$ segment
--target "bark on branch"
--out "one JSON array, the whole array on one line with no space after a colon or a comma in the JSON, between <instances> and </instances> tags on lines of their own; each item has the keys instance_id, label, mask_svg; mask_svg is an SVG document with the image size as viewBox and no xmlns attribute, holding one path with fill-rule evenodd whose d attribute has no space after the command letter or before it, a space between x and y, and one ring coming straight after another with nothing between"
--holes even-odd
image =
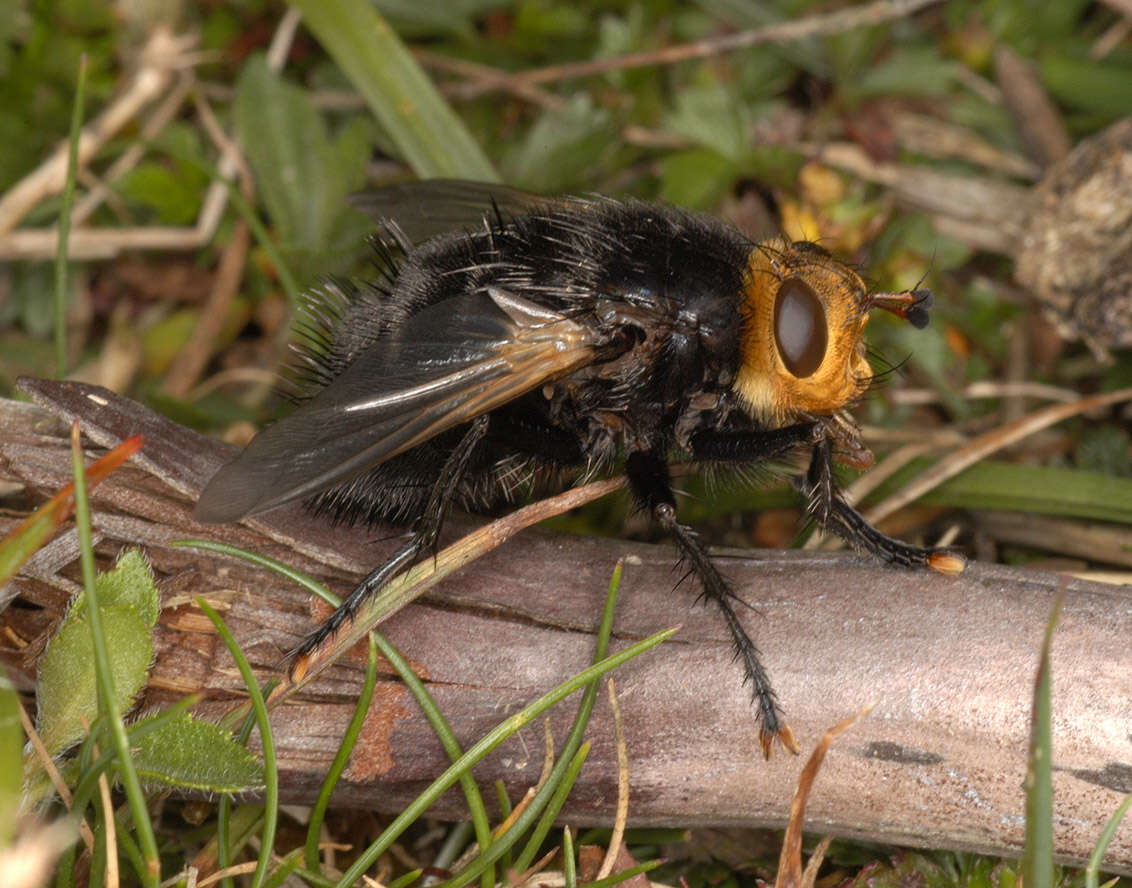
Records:
<instances>
[{"instance_id":1,"label":"bark on branch","mask_svg":"<svg viewBox=\"0 0 1132 888\"><path fill-rule=\"evenodd\" d=\"M808 749L832 725L874 700L878 707L832 747L807 809L808 829L889 842L1015 854L1023 839L1023 793L1032 682L1042 632L1056 594L1066 593L1052 654L1056 850L1064 859L1083 859L1132 781L1132 594L1129 589L978 563L956 578L887 568L855 555L753 551L720 555L750 609L746 614L797 738ZM607 581L618 557L627 561L614 631L618 645L678 623L676 638L619 670L617 677L630 758L632 824L782 825L802 758L761 759L754 715L721 620L688 590L676 588L671 547L525 532L389 620L382 628L429 684L462 744L469 745L509 714L589 664ZM101 552L113 553L125 543L144 545L163 584L165 603L149 694L152 703L203 688L206 712L221 712L243 695L234 665L191 599L200 593L219 606L256 667L265 675L326 610L273 575L216 556L167 547L171 539L200 535L225 539L286 560L344 590L386 550L365 531L329 528L296 509L283 509L240 527L204 527L191 520L191 502L228 449L101 388L36 381L24 389L59 418L80 417L88 437L104 447L140 431L146 442L135 463L96 489L94 507ZM448 764L440 745L402 685L383 680L337 798L340 804L397 810ZM354 653L273 714L285 801L311 802L350 715L362 675L363 657ZM70 477L61 425L38 407L0 401L0 476L48 493ZM572 823L606 823L615 809L616 763L608 705L602 694L589 731L594 747L562 817ZM3 618L16 631L41 643L75 573L66 540L46 549L14 586L46 610L9 608ZM482 783L501 778L515 795L537 779L543 749L541 724L503 747L476 770ZM1123 825L1110 847L1109 868L1132 872L1132 824ZM571 700L551 712L558 737L574 713ZM436 813L462 816L462 798L449 792ZM8 662L33 676L29 657Z\"/></svg>"}]
</instances>

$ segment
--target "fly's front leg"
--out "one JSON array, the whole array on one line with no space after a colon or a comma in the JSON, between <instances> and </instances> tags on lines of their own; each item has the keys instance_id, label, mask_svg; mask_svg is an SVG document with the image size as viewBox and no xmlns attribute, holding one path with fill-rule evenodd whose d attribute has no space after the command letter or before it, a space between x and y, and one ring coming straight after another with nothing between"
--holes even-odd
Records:
<instances>
[{"instance_id":1,"label":"fly's front leg","mask_svg":"<svg viewBox=\"0 0 1132 888\"><path fill-rule=\"evenodd\" d=\"M855 548L866 551L889 563L910 567L929 567L941 573L952 575L962 572L966 565L966 560L962 555L945 549L919 547L887 536L874 527L858 512L844 501L834 480L832 466L832 442L824 437L814 445L810 466L805 475L795 480L795 484L809 502L809 512L824 530L835 533Z\"/></svg>"},{"instance_id":2,"label":"fly's front leg","mask_svg":"<svg viewBox=\"0 0 1132 888\"><path fill-rule=\"evenodd\" d=\"M802 423L771 430L729 432L713 430L702 430L692 435L690 442L693 455L697 461L711 462L752 463L770 461L784 457L804 445L814 445L825 437L824 428L817 423Z\"/></svg>"},{"instance_id":3,"label":"fly's front leg","mask_svg":"<svg viewBox=\"0 0 1132 888\"><path fill-rule=\"evenodd\" d=\"M776 739L792 752L798 753L797 744L779 709L776 696L765 670L760 661L758 651L743 627L731 604L734 594L730 584L717 569L705 549L690 529L677 521L674 496L666 462L657 454L638 451L628 457L626 470L634 496L643 508L647 509L656 522L674 538L682 556L700 582L704 595L719 606L733 639L737 658L743 662L746 680L751 683L754 702L758 705L761 719L760 742L764 755L769 758Z\"/></svg>"},{"instance_id":4,"label":"fly's front leg","mask_svg":"<svg viewBox=\"0 0 1132 888\"><path fill-rule=\"evenodd\" d=\"M447 458L431 489L429 499L413 531L411 538L381 565L364 578L327 620L301 642L287 657L293 661L292 674L303 669L303 660L354 618L359 609L395 577L412 565L424 551L435 548L443 523L477 446L487 432L488 416L481 416L472 422L467 431Z\"/></svg>"}]
</instances>

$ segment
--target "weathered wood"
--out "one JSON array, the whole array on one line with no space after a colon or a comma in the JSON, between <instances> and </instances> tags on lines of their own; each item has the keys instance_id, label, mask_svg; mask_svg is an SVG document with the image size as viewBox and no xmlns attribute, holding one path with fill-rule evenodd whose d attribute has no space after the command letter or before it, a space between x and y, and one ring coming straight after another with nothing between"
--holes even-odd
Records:
<instances>
[{"instance_id":1,"label":"weathered wood","mask_svg":"<svg viewBox=\"0 0 1132 888\"><path fill-rule=\"evenodd\" d=\"M1043 628L1057 593L1066 595L1053 649L1055 828L1059 856L1082 859L1132 782L1132 591L1057 576L976 563L958 578L886 568L862 557L791 552L741 552L720 555L752 610L746 614L799 742L809 748L829 726L874 700L878 707L833 745L807 810L809 829L882 841L1015 854L1022 843L1024 774L1032 681ZM462 743L469 745L507 715L589 664L604 591L617 558L627 558L614 633L620 645L678 622L676 638L616 672L630 759L633 824L780 825L785 821L801 759L761 760L754 716L721 621L689 591L677 589L671 547L525 532L389 620L383 628L425 678ZM108 552L127 542L143 543L163 581L166 598L150 692L151 701L203 687L210 693L203 710L218 713L242 693L235 667L189 598L200 593L221 605L237 637L263 675L312 625L311 602L277 578L231 560L165 547L171 538L219 536L282 558L344 589L384 551L366 531L327 528L298 509L283 509L241 527L202 527L191 521L191 499L227 449L104 390L36 382L27 390L61 417L81 416L90 438L105 446L139 430L147 436L140 462L161 481L134 468L120 472L95 492L96 522ZM395 681L383 681L337 801L392 811L409 799L448 763L410 696ZM350 715L362 674L362 658L354 653L273 715L284 796L290 802L311 801ZM59 429L26 406L17 406L18 420L0 423L0 473L47 489L65 481L69 470ZM615 804L615 759L608 707L602 695L589 732L594 746L563 817L576 824L608 822ZM538 777L543 747L541 725L529 728L476 769L481 782L502 779L515 794ZM1110 848L1109 867L1132 872L1132 825L1124 825ZM19 583L26 595L48 602L53 579L43 570ZM550 717L558 738L574 712L569 700ZM450 791L435 811L460 817L463 801Z\"/></svg>"}]
</instances>

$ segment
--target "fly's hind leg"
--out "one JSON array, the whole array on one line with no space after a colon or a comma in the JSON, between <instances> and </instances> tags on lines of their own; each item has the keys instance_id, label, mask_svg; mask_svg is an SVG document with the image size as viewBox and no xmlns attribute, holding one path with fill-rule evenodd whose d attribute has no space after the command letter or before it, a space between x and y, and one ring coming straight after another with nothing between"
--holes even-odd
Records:
<instances>
[{"instance_id":1,"label":"fly's hind leg","mask_svg":"<svg viewBox=\"0 0 1132 888\"><path fill-rule=\"evenodd\" d=\"M296 663L308 656L353 619L362 606L374 596L395 577L413 564L423 552L435 548L443 523L477 446L487 432L488 416L481 416L472 422L467 431L449 455L430 491L429 498L413 531L411 538L381 565L364 578L327 620L301 642L287 657Z\"/></svg>"},{"instance_id":2,"label":"fly's hind leg","mask_svg":"<svg viewBox=\"0 0 1132 888\"><path fill-rule=\"evenodd\" d=\"M656 454L645 452L634 452L627 458L626 471L635 497L665 531L673 537L683 558L700 583L704 594L720 608L733 640L737 659L742 662L745 672L745 680L751 683L753 700L758 706L761 720L760 742L764 756L770 758L775 740L796 754L798 747L778 705L776 695L759 657L759 653L736 614L733 605L734 593L729 582L724 578L690 528L679 523L676 517L675 500L666 462Z\"/></svg>"},{"instance_id":3,"label":"fly's hind leg","mask_svg":"<svg viewBox=\"0 0 1132 888\"><path fill-rule=\"evenodd\" d=\"M835 533L855 548L868 552L888 563L909 567L929 567L941 573L951 575L961 573L966 565L966 559L960 554L946 549L921 547L888 537L872 525L843 499L833 479L832 466L832 444L827 438L815 444L809 468L805 475L795 480L795 485L808 498L810 513L823 529Z\"/></svg>"}]
</instances>

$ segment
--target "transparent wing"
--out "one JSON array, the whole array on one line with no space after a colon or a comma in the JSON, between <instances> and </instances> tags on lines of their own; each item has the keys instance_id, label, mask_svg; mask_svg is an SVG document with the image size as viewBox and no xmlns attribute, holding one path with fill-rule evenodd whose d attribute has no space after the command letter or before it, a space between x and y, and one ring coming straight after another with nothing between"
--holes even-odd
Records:
<instances>
[{"instance_id":1,"label":"transparent wing","mask_svg":"<svg viewBox=\"0 0 1132 888\"><path fill-rule=\"evenodd\" d=\"M577 322L494 287L438 303L415 314L396 334L377 341L321 392L256 437L242 453L212 478L196 506L195 518L208 522L234 521L328 489L443 432L498 407L547 382L594 362L598 341L593 331Z\"/></svg>"},{"instance_id":2,"label":"transparent wing","mask_svg":"<svg viewBox=\"0 0 1132 888\"><path fill-rule=\"evenodd\" d=\"M450 179L431 179L386 186L350 195L349 203L375 221L394 221L413 244L418 244L434 236L448 232L482 228L485 217L492 221L498 211L505 216L524 214L541 207L549 207L562 202L563 198L548 198L499 184Z\"/></svg>"}]
</instances>

